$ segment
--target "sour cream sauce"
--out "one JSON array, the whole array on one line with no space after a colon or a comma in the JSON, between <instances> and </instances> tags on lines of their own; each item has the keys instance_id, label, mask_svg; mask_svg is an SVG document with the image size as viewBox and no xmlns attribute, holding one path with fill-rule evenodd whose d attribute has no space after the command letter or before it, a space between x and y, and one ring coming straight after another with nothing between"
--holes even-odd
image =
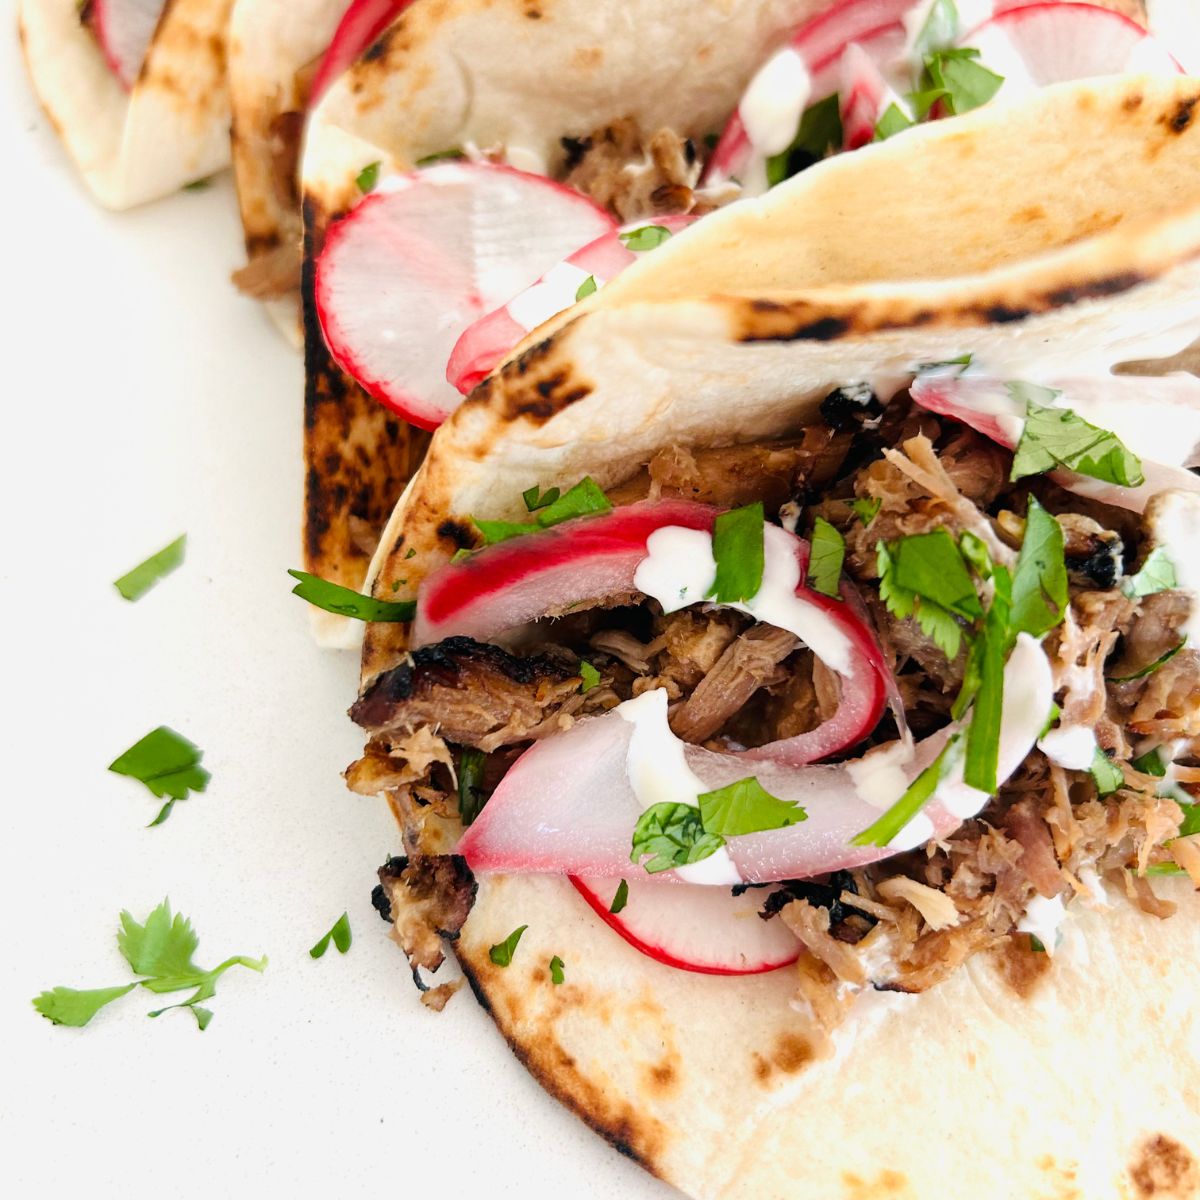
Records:
<instances>
[{"instance_id":1,"label":"sour cream sauce","mask_svg":"<svg viewBox=\"0 0 1200 1200\"><path fill-rule=\"evenodd\" d=\"M781 153L792 143L811 94L812 81L803 58L794 48L786 47L767 60L754 76L739 102L738 112L748 138L757 153L765 158Z\"/></svg>"}]
</instances>

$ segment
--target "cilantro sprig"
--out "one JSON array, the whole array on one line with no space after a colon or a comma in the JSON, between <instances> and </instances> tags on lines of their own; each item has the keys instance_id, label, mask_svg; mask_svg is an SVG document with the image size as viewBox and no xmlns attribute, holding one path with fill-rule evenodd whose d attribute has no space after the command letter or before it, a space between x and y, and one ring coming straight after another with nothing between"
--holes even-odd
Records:
<instances>
[{"instance_id":1,"label":"cilantro sprig","mask_svg":"<svg viewBox=\"0 0 1200 1200\"><path fill-rule=\"evenodd\" d=\"M628 883L625 879L621 879L619 883L609 908L609 912L615 915L620 913L625 908L628 901L629 891Z\"/></svg>"},{"instance_id":2,"label":"cilantro sprig","mask_svg":"<svg viewBox=\"0 0 1200 1200\"><path fill-rule=\"evenodd\" d=\"M415 617L416 601L386 601L377 599L296 569L289 569L287 573L299 582L291 592L316 607L328 612L366 622L409 622Z\"/></svg>"},{"instance_id":3,"label":"cilantro sprig","mask_svg":"<svg viewBox=\"0 0 1200 1200\"><path fill-rule=\"evenodd\" d=\"M135 974L144 977L122 986L88 990L57 987L43 992L32 1001L37 1012L55 1024L77 1027L85 1026L104 1007L140 985L156 995L195 990L187 1000L149 1012L149 1017L155 1018L172 1009L189 1009L202 1032L214 1017L212 1011L200 1004L215 995L217 983L223 974L234 966L242 966L261 973L267 966L267 956L255 959L244 956L232 956L208 971L196 964L194 957L199 941L189 919L180 914L172 915L169 900L165 899L141 924L127 911L122 911L117 939L120 951Z\"/></svg>"},{"instance_id":4,"label":"cilantro sprig","mask_svg":"<svg viewBox=\"0 0 1200 1200\"><path fill-rule=\"evenodd\" d=\"M899 799L893 804L873 823L851 839L851 845L885 847L917 816L932 797L937 787L949 768L961 752L958 736L952 736L931 764L919 773Z\"/></svg>"},{"instance_id":5,"label":"cilantro sprig","mask_svg":"<svg viewBox=\"0 0 1200 1200\"><path fill-rule=\"evenodd\" d=\"M383 162L376 160L366 165L359 171L355 181L359 192L364 195L370 193L377 186Z\"/></svg>"},{"instance_id":6,"label":"cilantro sprig","mask_svg":"<svg viewBox=\"0 0 1200 1200\"><path fill-rule=\"evenodd\" d=\"M484 772L487 756L484 751L468 747L461 750L457 766L459 811L461 820L464 826L469 826L477 818L488 798L488 794L483 785Z\"/></svg>"},{"instance_id":7,"label":"cilantro sprig","mask_svg":"<svg viewBox=\"0 0 1200 1200\"><path fill-rule=\"evenodd\" d=\"M627 248L635 252L642 252L654 249L660 246L672 236L671 231L665 226L654 224L649 224L619 234L620 239Z\"/></svg>"},{"instance_id":8,"label":"cilantro sprig","mask_svg":"<svg viewBox=\"0 0 1200 1200\"><path fill-rule=\"evenodd\" d=\"M764 508L760 501L722 513L715 520L712 540L713 552L717 567L714 582L707 595L721 604L742 602L752 599L761 588L764 565Z\"/></svg>"},{"instance_id":9,"label":"cilantro sprig","mask_svg":"<svg viewBox=\"0 0 1200 1200\"><path fill-rule=\"evenodd\" d=\"M604 493L590 476L586 476L562 495L554 487L540 494L536 486L523 493L527 509L533 514L533 520L526 522L493 521L479 518L471 518L483 536L485 545L491 545L556 525L577 517L609 513L612 507Z\"/></svg>"},{"instance_id":10,"label":"cilantro sprig","mask_svg":"<svg viewBox=\"0 0 1200 1200\"><path fill-rule=\"evenodd\" d=\"M148 558L115 581L114 586L124 599L131 602L137 601L166 576L181 566L185 558L187 535L184 534Z\"/></svg>"},{"instance_id":11,"label":"cilantro sprig","mask_svg":"<svg viewBox=\"0 0 1200 1200\"><path fill-rule=\"evenodd\" d=\"M109 772L130 777L142 783L156 798L170 797L148 827L158 826L168 818L176 802L187 798L192 792L201 793L205 791L211 777L209 772L200 765L204 752L189 740L167 726L160 726L146 735L108 765Z\"/></svg>"},{"instance_id":12,"label":"cilantro sprig","mask_svg":"<svg viewBox=\"0 0 1200 1200\"><path fill-rule=\"evenodd\" d=\"M845 542L840 532L824 518L816 517L811 538L811 551L808 572L808 585L817 592L835 598L840 596L840 581L845 552Z\"/></svg>"},{"instance_id":13,"label":"cilantro sprig","mask_svg":"<svg viewBox=\"0 0 1200 1200\"><path fill-rule=\"evenodd\" d=\"M332 941L339 953L343 955L348 952L352 944L352 934L347 911L343 913L334 924L309 951L310 958L319 959L323 957Z\"/></svg>"}]
</instances>

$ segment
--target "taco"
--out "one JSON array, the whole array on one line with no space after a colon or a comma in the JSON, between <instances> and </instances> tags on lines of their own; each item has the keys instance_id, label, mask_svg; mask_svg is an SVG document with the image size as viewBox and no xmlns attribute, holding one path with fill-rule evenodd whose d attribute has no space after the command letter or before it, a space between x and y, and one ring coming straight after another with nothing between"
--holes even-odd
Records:
<instances>
[{"instance_id":1,"label":"taco","mask_svg":"<svg viewBox=\"0 0 1200 1200\"><path fill-rule=\"evenodd\" d=\"M232 0L86 0L23 0L19 5L19 31L29 74L42 105L91 193L104 206L120 210L153 200L207 177L229 163L229 99L225 79L226 31Z\"/></svg>"},{"instance_id":2,"label":"taco","mask_svg":"<svg viewBox=\"0 0 1200 1200\"><path fill-rule=\"evenodd\" d=\"M648 1169L694 1197L1022 1196L1193 1197L1200 1183L1194 966L1200 946L1198 605L1200 382L1172 362L1200 333L1200 82L1147 78L1060 86L1004 112L985 110L819 166L763 198L716 213L628 272L617 288L508 360L442 425L384 536L369 604L362 690L350 713L371 737L349 785L388 798L401 824L404 852L384 866L376 898L425 989L448 951L521 1060L545 1088ZM672 274L686 269L700 299L672 295ZM425 993L436 1008L457 984Z\"/></svg>"},{"instance_id":3,"label":"taco","mask_svg":"<svg viewBox=\"0 0 1200 1200\"><path fill-rule=\"evenodd\" d=\"M1141 25L1142 4L956 4L951 0L866 0L661 4L481 4L465 2L408 8L313 111L302 168L307 243L306 553L310 572L356 587L382 521L424 450L425 437L524 335L708 212L776 184L831 153L897 135L916 123L1014 99L1054 80L1135 70L1177 73L1180 65Z\"/></svg>"}]
</instances>

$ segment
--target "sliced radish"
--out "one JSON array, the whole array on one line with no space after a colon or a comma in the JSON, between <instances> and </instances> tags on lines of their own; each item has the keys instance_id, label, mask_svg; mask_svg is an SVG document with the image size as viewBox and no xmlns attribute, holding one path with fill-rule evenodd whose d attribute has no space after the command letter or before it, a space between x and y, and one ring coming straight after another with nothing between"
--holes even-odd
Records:
<instances>
[{"instance_id":1,"label":"sliced radish","mask_svg":"<svg viewBox=\"0 0 1200 1200\"><path fill-rule=\"evenodd\" d=\"M1124 73L1179 74L1182 69L1166 48L1132 20L1114 11L1091 4L1058 2L1027 5L1002 12L960 37L959 45L980 50L980 61L1005 79L1000 94L1010 97L1019 90L1032 90L1059 82Z\"/></svg>"},{"instance_id":2,"label":"sliced radish","mask_svg":"<svg viewBox=\"0 0 1200 1200\"><path fill-rule=\"evenodd\" d=\"M872 141L879 119L889 104L897 102L898 98L888 85L877 65L863 48L855 42L846 48L841 60L841 85L839 92L844 148L848 150L856 149Z\"/></svg>"},{"instance_id":3,"label":"sliced radish","mask_svg":"<svg viewBox=\"0 0 1200 1200\"><path fill-rule=\"evenodd\" d=\"M509 770L474 823L466 831L456 848L475 872L561 873L604 878L628 877L633 830L645 806L638 794L648 746L664 746L654 762L669 763L669 747L652 727L650 740L638 744L645 718L657 715L666 730L666 693L660 689L536 743ZM915 776L935 759L954 729L949 727L913 746L900 741L875 750L861 760L796 768L769 762L753 764L752 775L773 796L802 804L808 818L787 828L726 838L726 845L708 860L653 876L653 886L673 882L722 856L729 871L687 875L687 883L769 882L804 878L865 865L948 834L983 807L989 797L964 783L962 759L948 769L927 805L886 847L855 845L851 841L902 795ZM1036 640L1021 633L1005 668L997 778L1002 784L1029 755L1046 724L1055 690L1049 663ZM713 790L748 777L745 758L688 745L680 747L690 786ZM668 770L662 793L680 781ZM660 715L647 708L648 702L659 698ZM635 705L640 709L636 719L626 710Z\"/></svg>"},{"instance_id":4,"label":"sliced radish","mask_svg":"<svg viewBox=\"0 0 1200 1200\"><path fill-rule=\"evenodd\" d=\"M582 878L571 876L571 882L598 916L634 948L666 965L703 974L736 975L764 973L791 964L799 957L801 945L779 917L764 920L758 915L768 896L778 889L750 889L737 896L721 888L687 887L663 887L635 878L627 879L628 899L619 915L610 910L621 880L609 878Z\"/></svg>"},{"instance_id":5,"label":"sliced radish","mask_svg":"<svg viewBox=\"0 0 1200 1200\"><path fill-rule=\"evenodd\" d=\"M314 106L338 77L366 51L401 12L411 4L414 0L352 0L348 5L317 71L310 89L309 105Z\"/></svg>"},{"instance_id":6,"label":"sliced radish","mask_svg":"<svg viewBox=\"0 0 1200 1200\"><path fill-rule=\"evenodd\" d=\"M532 330L575 303L579 289L591 279L594 291L613 279L646 252L630 250L621 237L648 225L661 226L673 234L695 221L696 216L680 214L633 223L621 229L607 232L553 267L535 283L501 307L474 322L460 337L451 354L446 373L447 380L465 396Z\"/></svg>"},{"instance_id":7,"label":"sliced radish","mask_svg":"<svg viewBox=\"0 0 1200 1200\"><path fill-rule=\"evenodd\" d=\"M1052 472L1052 478L1068 491L1131 511L1142 512L1152 496L1168 488L1200 492L1200 479L1185 468L1200 462L1200 380L1190 374L1181 373L1154 378L1127 376L1049 380L1045 385L1061 392L1052 405L1073 411L1089 423L1115 434L1142 462L1145 483L1128 488L1065 470ZM995 379L933 374L919 376L910 388L914 401L932 412L958 420L999 444L1014 450L1022 436L1025 420L1025 404L1010 393L1005 382Z\"/></svg>"},{"instance_id":8,"label":"sliced radish","mask_svg":"<svg viewBox=\"0 0 1200 1200\"><path fill-rule=\"evenodd\" d=\"M595 600L640 590L638 568L648 558L650 538L667 527L710 533L719 511L706 505L679 501L630 505L604 517L580 518L539 533L494 545L434 573L420 586L412 642L417 647L455 635L486 641L583 600ZM877 724L890 694L891 676L880 649L848 583L843 582L841 600L819 594L800 582L793 593L817 630L828 630L839 646L849 647L845 662L825 662L838 676L842 694L835 714L813 730L742 752L747 759L770 760L795 766L827 757L860 742ZM807 575L808 543L777 527L767 525L764 536L787 544L787 553L794 554L800 581ZM809 643L820 658L821 651L814 637Z\"/></svg>"},{"instance_id":9,"label":"sliced radish","mask_svg":"<svg viewBox=\"0 0 1200 1200\"><path fill-rule=\"evenodd\" d=\"M139 75L167 0L92 0L89 21L110 68L127 91L131 90Z\"/></svg>"},{"instance_id":10,"label":"sliced radish","mask_svg":"<svg viewBox=\"0 0 1200 1200\"><path fill-rule=\"evenodd\" d=\"M474 321L526 287L572 251L615 228L609 216L581 194L538 176L491 163L451 162L388 178L331 228L315 267L315 299L323 333L334 359L372 395L418 427L435 429L462 399L445 379L444 366L458 337Z\"/></svg>"}]
</instances>

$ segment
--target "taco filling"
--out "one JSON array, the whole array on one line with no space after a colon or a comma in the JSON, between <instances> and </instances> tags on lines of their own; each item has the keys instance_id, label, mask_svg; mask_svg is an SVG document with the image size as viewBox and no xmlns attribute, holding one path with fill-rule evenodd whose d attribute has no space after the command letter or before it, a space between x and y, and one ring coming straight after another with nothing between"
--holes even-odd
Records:
<instances>
[{"instance_id":1,"label":"taco filling","mask_svg":"<svg viewBox=\"0 0 1200 1200\"><path fill-rule=\"evenodd\" d=\"M827 1025L841 1017L847 986L922 992L1014 933L1023 953L1053 955L1072 907L1132 903L1161 918L1174 907L1154 893L1154 876L1186 873L1200 886L1200 813L1188 789L1200 776L1200 696L1194 564L1200 560L1200 492L1190 468L1200 435L1200 387L1192 376L1056 381L1056 387L988 378L962 361L929 365L894 396L854 381L828 394L816 419L790 440L710 449L667 446L606 496L589 478L561 493L529 486L526 522L470 521L456 513L463 549L419 586L409 654L369 682L351 713L371 740L347 778L362 793L390 791L413 855L383 879L389 912L410 911L439 837L459 883L490 872L568 874L598 915L638 949L678 968L736 975L800 962L801 993ZM402 938L415 967L434 965L411 919ZM1143 408L1135 424L1122 400L1135 391Z\"/></svg>"}]
</instances>

